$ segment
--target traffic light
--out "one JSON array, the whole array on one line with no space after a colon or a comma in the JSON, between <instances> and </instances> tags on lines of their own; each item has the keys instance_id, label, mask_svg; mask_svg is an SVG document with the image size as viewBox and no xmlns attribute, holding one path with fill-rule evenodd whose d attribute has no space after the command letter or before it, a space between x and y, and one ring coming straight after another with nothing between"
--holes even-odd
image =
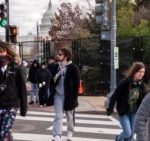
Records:
<instances>
[{"instance_id":1,"label":"traffic light","mask_svg":"<svg viewBox=\"0 0 150 141\"><path fill-rule=\"evenodd\" d=\"M108 40L109 42L110 38L110 25L108 15L109 0L96 0L95 12L96 18L96 24L101 25L101 40Z\"/></svg>"},{"instance_id":2,"label":"traffic light","mask_svg":"<svg viewBox=\"0 0 150 141\"><path fill-rule=\"evenodd\" d=\"M0 26L2 27L6 27L7 23L7 8L6 4L2 3L0 5Z\"/></svg>"},{"instance_id":3,"label":"traffic light","mask_svg":"<svg viewBox=\"0 0 150 141\"><path fill-rule=\"evenodd\" d=\"M96 24L107 26L108 24L108 0L96 0L95 12L96 18Z\"/></svg>"},{"instance_id":4,"label":"traffic light","mask_svg":"<svg viewBox=\"0 0 150 141\"><path fill-rule=\"evenodd\" d=\"M9 28L9 35L11 43L16 43L17 41L17 37L18 31L17 30L17 26L14 25L10 25Z\"/></svg>"}]
</instances>

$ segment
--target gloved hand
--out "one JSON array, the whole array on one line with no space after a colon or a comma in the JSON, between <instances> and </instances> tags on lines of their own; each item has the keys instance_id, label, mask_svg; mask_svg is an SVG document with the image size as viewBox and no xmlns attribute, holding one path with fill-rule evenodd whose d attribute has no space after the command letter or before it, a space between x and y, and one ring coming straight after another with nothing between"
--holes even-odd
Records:
<instances>
[{"instance_id":1,"label":"gloved hand","mask_svg":"<svg viewBox=\"0 0 150 141\"><path fill-rule=\"evenodd\" d=\"M39 83L39 87L41 88L42 87L42 83Z\"/></svg>"},{"instance_id":2,"label":"gloved hand","mask_svg":"<svg viewBox=\"0 0 150 141\"><path fill-rule=\"evenodd\" d=\"M46 84L44 80L42 83L44 87L45 85Z\"/></svg>"},{"instance_id":3,"label":"gloved hand","mask_svg":"<svg viewBox=\"0 0 150 141\"><path fill-rule=\"evenodd\" d=\"M109 116L112 114L112 113L113 112L108 109L106 109L106 115Z\"/></svg>"}]
</instances>

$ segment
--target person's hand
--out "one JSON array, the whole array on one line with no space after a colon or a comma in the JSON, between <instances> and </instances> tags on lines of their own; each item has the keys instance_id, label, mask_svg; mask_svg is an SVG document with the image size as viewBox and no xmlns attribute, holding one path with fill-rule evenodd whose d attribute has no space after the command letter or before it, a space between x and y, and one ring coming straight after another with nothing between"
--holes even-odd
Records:
<instances>
[{"instance_id":1,"label":"person's hand","mask_svg":"<svg viewBox=\"0 0 150 141\"><path fill-rule=\"evenodd\" d=\"M41 88L42 87L42 83L39 83L39 87Z\"/></svg>"},{"instance_id":2,"label":"person's hand","mask_svg":"<svg viewBox=\"0 0 150 141\"><path fill-rule=\"evenodd\" d=\"M109 116L113 113L108 109L106 109L106 115Z\"/></svg>"},{"instance_id":3,"label":"person's hand","mask_svg":"<svg viewBox=\"0 0 150 141\"><path fill-rule=\"evenodd\" d=\"M45 83L46 84L44 80L42 83L44 87Z\"/></svg>"}]
</instances>

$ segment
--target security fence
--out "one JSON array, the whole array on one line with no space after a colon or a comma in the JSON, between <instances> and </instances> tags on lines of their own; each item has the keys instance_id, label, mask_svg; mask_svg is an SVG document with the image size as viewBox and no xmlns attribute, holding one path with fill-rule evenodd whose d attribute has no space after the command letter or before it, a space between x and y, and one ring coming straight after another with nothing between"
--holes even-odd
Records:
<instances>
[{"instance_id":1,"label":"security fence","mask_svg":"<svg viewBox=\"0 0 150 141\"><path fill-rule=\"evenodd\" d=\"M55 56L55 53L59 47L64 46L68 46L72 48L73 58L73 62L79 66L79 67L84 88L84 95L100 95L105 94L109 92L110 84L110 52L111 50L110 45L110 41L106 41L102 40L101 41L99 37L93 37L91 38L87 38L70 40L48 41L43 40L43 41L22 42L18 43L19 48L21 57L29 62L33 61L34 59L38 59L40 62L43 61L49 62L48 61L51 56ZM117 81L118 81L123 77L124 73L129 66L130 66L132 62L137 61L142 61L146 64L148 69L147 74L149 74L149 67L150 63L149 59L150 53L150 36L148 37L138 36L140 37L123 37L117 38L117 47L119 47L119 69L115 70L117 71ZM145 80L146 82L150 78L146 74Z\"/></svg>"}]
</instances>

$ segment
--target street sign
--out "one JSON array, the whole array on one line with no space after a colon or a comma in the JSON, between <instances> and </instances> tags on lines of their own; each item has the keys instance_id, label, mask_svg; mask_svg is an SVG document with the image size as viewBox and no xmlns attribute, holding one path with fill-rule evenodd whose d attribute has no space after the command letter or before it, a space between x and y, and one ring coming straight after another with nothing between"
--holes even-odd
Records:
<instances>
[{"instance_id":1,"label":"street sign","mask_svg":"<svg viewBox=\"0 0 150 141\"><path fill-rule=\"evenodd\" d=\"M119 48L118 47L114 47L114 68L117 69L119 68Z\"/></svg>"}]
</instances>

